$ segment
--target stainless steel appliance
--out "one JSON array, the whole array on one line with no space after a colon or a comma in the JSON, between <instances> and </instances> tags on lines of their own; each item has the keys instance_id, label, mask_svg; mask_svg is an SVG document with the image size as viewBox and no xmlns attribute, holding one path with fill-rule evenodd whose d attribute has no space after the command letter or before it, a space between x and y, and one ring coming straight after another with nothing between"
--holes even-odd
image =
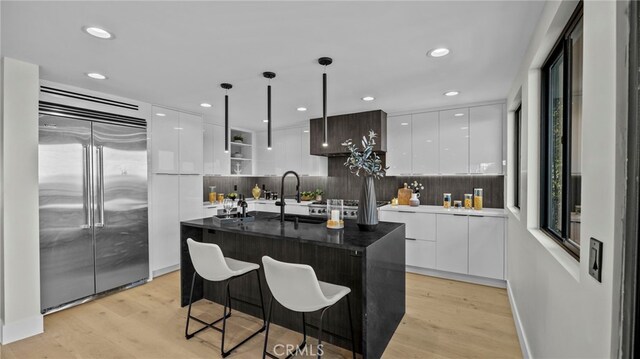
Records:
<instances>
[{"instance_id":1,"label":"stainless steel appliance","mask_svg":"<svg viewBox=\"0 0 640 359\"><path fill-rule=\"evenodd\" d=\"M147 200L147 162L146 125L144 120L67 107L58 108L41 103L39 125L40 254L41 270L41 308L44 313L81 299L148 279L149 274Z\"/></svg>"},{"instance_id":2,"label":"stainless steel appliance","mask_svg":"<svg viewBox=\"0 0 640 359\"><path fill-rule=\"evenodd\" d=\"M349 219L353 219L357 218L358 210L358 200L344 200L343 204L343 212L344 218ZM327 208L327 202L323 200L324 201L315 201L308 205L309 213L310 216L327 216L326 206ZM377 208L383 206L389 203L385 201L376 201Z\"/></svg>"}]
</instances>

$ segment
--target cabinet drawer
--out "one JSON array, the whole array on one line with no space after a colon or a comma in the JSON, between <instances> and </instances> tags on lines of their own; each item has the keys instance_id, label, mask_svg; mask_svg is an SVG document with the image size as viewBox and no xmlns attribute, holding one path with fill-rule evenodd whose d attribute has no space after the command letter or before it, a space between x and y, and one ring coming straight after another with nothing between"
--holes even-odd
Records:
<instances>
[{"instance_id":1,"label":"cabinet drawer","mask_svg":"<svg viewBox=\"0 0 640 359\"><path fill-rule=\"evenodd\" d=\"M436 264L436 242L423 240L416 240L408 239L406 242L406 265L424 268L435 268Z\"/></svg>"},{"instance_id":2,"label":"cabinet drawer","mask_svg":"<svg viewBox=\"0 0 640 359\"><path fill-rule=\"evenodd\" d=\"M421 213L413 212L408 209L405 211L380 211L380 220L385 221L399 223L404 223L406 226L406 237L408 238L432 241L436 241L436 215L429 213Z\"/></svg>"}]
</instances>

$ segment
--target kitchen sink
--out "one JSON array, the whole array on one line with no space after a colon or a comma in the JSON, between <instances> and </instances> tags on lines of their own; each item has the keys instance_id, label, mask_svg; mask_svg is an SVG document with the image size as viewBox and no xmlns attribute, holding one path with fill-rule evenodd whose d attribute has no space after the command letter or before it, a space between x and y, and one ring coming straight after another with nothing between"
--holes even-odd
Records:
<instances>
[{"instance_id":1,"label":"kitchen sink","mask_svg":"<svg viewBox=\"0 0 640 359\"><path fill-rule=\"evenodd\" d=\"M288 222L295 222L296 218L298 219L298 223L315 224L323 224L327 221L323 218L314 217L310 216L298 215L285 215L285 221ZM272 218L273 219L279 220L280 216L279 215Z\"/></svg>"}]
</instances>

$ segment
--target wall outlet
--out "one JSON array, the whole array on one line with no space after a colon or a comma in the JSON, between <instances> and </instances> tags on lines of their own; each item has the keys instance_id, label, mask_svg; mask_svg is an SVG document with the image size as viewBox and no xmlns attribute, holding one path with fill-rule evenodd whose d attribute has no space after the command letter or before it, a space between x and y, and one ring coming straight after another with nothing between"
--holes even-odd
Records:
<instances>
[{"instance_id":1,"label":"wall outlet","mask_svg":"<svg viewBox=\"0 0 640 359\"><path fill-rule=\"evenodd\" d=\"M594 238L590 238L589 261L589 274L593 277L599 282L601 282L602 257L602 242Z\"/></svg>"}]
</instances>

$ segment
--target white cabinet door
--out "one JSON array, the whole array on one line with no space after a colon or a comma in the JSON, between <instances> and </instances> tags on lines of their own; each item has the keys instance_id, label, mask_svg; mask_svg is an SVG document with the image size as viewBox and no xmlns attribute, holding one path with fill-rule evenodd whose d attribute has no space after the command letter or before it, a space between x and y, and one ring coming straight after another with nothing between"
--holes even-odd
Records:
<instances>
[{"instance_id":1,"label":"white cabinet door","mask_svg":"<svg viewBox=\"0 0 640 359\"><path fill-rule=\"evenodd\" d=\"M282 137L275 140L284 142L284 153L278 153L278 156L283 158L284 162L282 165L282 174L287 171L292 170L299 173L301 168L302 154L302 143L299 129L288 129L279 131L278 136Z\"/></svg>"},{"instance_id":2,"label":"white cabinet door","mask_svg":"<svg viewBox=\"0 0 640 359\"><path fill-rule=\"evenodd\" d=\"M380 211L380 220L385 221L405 224L406 238L425 240L432 241L436 241L436 215L431 213L419 213L407 210L408 211Z\"/></svg>"},{"instance_id":3,"label":"white cabinet door","mask_svg":"<svg viewBox=\"0 0 640 359\"><path fill-rule=\"evenodd\" d=\"M415 174L439 174L439 116L438 112L430 112L412 115L412 123L411 127L412 137L411 141L412 147L412 172Z\"/></svg>"},{"instance_id":4,"label":"white cabinet door","mask_svg":"<svg viewBox=\"0 0 640 359\"><path fill-rule=\"evenodd\" d=\"M208 217L212 217L216 215L217 214L217 210L216 207L204 207L203 213L203 217L207 218Z\"/></svg>"},{"instance_id":5,"label":"white cabinet door","mask_svg":"<svg viewBox=\"0 0 640 359\"><path fill-rule=\"evenodd\" d=\"M180 254L179 201L179 176L175 175L154 175L152 182L152 198L151 203L153 216L150 237L150 243L152 243L152 269L157 270L162 269L179 264L180 258Z\"/></svg>"},{"instance_id":6,"label":"white cabinet door","mask_svg":"<svg viewBox=\"0 0 640 359\"><path fill-rule=\"evenodd\" d=\"M267 149L267 132L258 132L255 136L255 151L256 159L255 157L257 175L275 175L275 154L274 149L270 150Z\"/></svg>"},{"instance_id":7,"label":"white cabinet door","mask_svg":"<svg viewBox=\"0 0 640 359\"><path fill-rule=\"evenodd\" d=\"M436 242L423 240L407 239L406 242L406 265L416 267L432 269L436 267Z\"/></svg>"},{"instance_id":8,"label":"white cabinet door","mask_svg":"<svg viewBox=\"0 0 640 359\"><path fill-rule=\"evenodd\" d=\"M469 274L479 276L500 279L504 279L504 218L492 217L470 216L469 219Z\"/></svg>"},{"instance_id":9,"label":"white cabinet door","mask_svg":"<svg viewBox=\"0 0 640 359\"><path fill-rule=\"evenodd\" d=\"M387 120L387 147L386 160L387 164L390 168L387 172L388 175L407 175L412 173L411 162L411 140L412 126L411 115L402 115L404 116L389 117Z\"/></svg>"},{"instance_id":10,"label":"white cabinet door","mask_svg":"<svg viewBox=\"0 0 640 359\"><path fill-rule=\"evenodd\" d=\"M469 117L470 155L469 160L471 173L479 173L500 174L504 171L502 170L503 150L502 136L503 126L503 104L495 104L470 108Z\"/></svg>"},{"instance_id":11,"label":"white cabinet door","mask_svg":"<svg viewBox=\"0 0 640 359\"><path fill-rule=\"evenodd\" d=\"M203 139L203 173L206 175L214 175L214 134L215 126L211 124L204 123L203 128L204 128Z\"/></svg>"},{"instance_id":12,"label":"white cabinet door","mask_svg":"<svg viewBox=\"0 0 640 359\"><path fill-rule=\"evenodd\" d=\"M180 125L179 129L180 143L180 174L195 174L202 175L203 157L203 124L202 117L184 113L180 113Z\"/></svg>"},{"instance_id":13,"label":"white cabinet door","mask_svg":"<svg viewBox=\"0 0 640 359\"><path fill-rule=\"evenodd\" d=\"M180 213L179 218L180 221L192 220L193 219L202 218L203 190L203 177L200 175L179 175L179 209Z\"/></svg>"},{"instance_id":14,"label":"white cabinet door","mask_svg":"<svg viewBox=\"0 0 640 359\"><path fill-rule=\"evenodd\" d=\"M439 140L440 156L439 165L441 174L465 174L469 172L469 112L467 108L463 109L449 110L439 112L439 118L440 136Z\"/></svg>"},{"instance_id":15,"label":"white cabinet door","mask_svg":"<svg viewBox=\"0 0 640 359\"><path fill-rule=\"evenodd\" d=\"M437 214L437 219L436 268L439 270L467 274L468 272L468 216L464 215Z\"/></svg>"},{"instance_id":16,"label":"white cabinet door","mask_svg":"<svg viewBox=\"0 0 640 359\"><path fill-rule=\"evenodd\" d=\"M216 125L212 125L213 133L213 174L220 175L230 175L230 153L224 153L225 143L225 131L223 126Z\"/></svg>"},{"instance_id":17,"label":"white cabinet door","mask_svg":"<svg viewBox=\"0 0 640 359\"><path fill-rule=\"evenodd\" d=\"M152 127L151 136L151 147L152 169L152 173L164 173L175 174L179 172L179 163L180 145L179 141L180 121L180 116L179 112L159 107L153 107Z\"/></svg>"}]
</instances>

